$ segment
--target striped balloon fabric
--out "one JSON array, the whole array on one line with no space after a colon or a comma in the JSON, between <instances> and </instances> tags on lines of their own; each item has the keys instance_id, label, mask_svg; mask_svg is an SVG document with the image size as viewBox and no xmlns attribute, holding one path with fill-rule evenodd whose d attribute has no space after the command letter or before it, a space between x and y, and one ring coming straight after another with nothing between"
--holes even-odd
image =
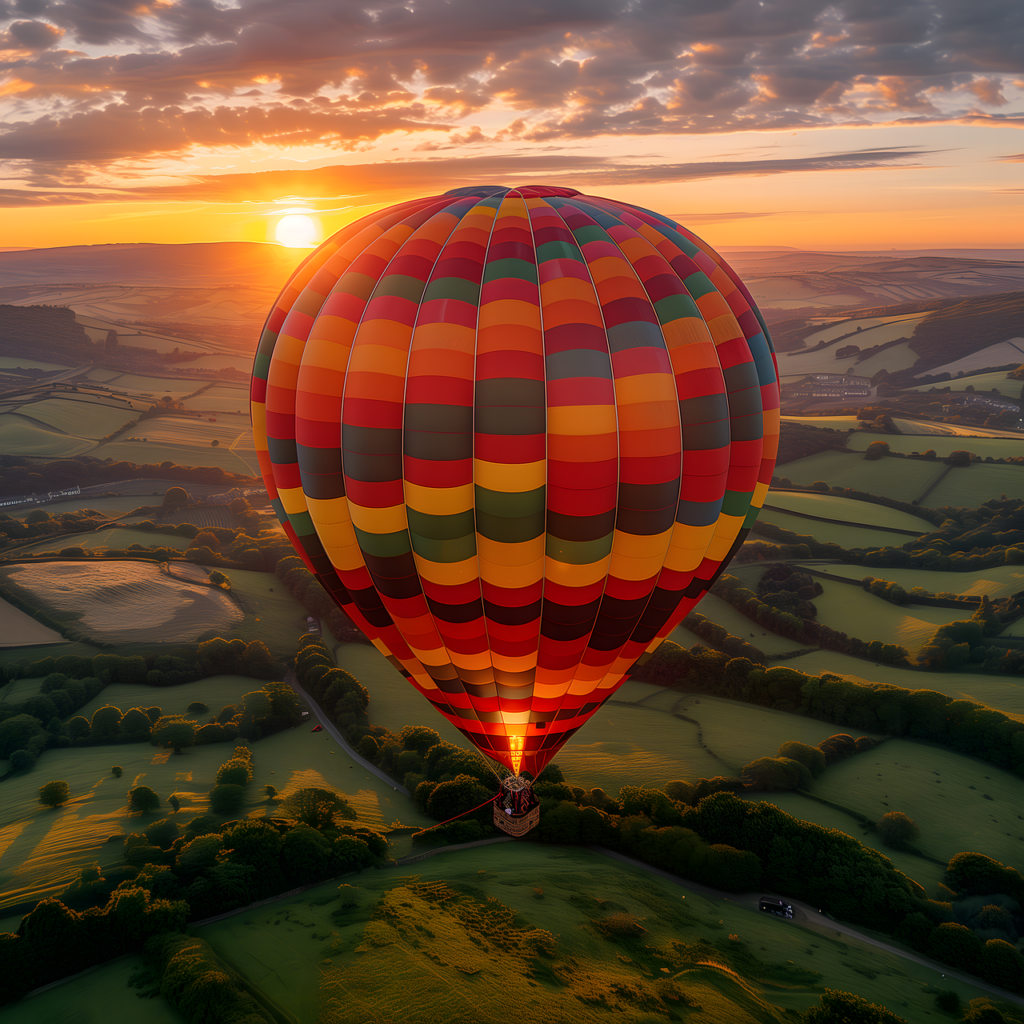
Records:
<instances>
[{"instance_id":1,"label":"striped balloon fabric","mask_svg":"<svg viewBox=\"0 0 1024 1024\"><path fill-rule=\"evenodd\" d=\"M554 186L464 188L382 210L344 228L312 254L290 279L266 323L254 365L251 394L253 428L265 482L288 537L325 589L409 681L481 751L512 770L536 774L701 598L741 542L768 493L779 433L777 366L766 328L739 277L709 246L672 220L640 208Z\"/></svg>"}]
</instances>

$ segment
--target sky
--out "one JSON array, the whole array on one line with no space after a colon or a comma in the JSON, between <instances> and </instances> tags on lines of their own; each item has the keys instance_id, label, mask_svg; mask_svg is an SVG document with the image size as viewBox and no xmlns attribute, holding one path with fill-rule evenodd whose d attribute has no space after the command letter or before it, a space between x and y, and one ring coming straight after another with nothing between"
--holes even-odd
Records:
<instances>
[{"instance_id":1,"label":"sky","mask_svg":"<svg viewBox=\"0 0 1024 1024\"><path fill-rule=\"evenodd\" d=\"M381 206L470 184L552 183L644 206L673 217L717 246L790 246L828 251L922 248L1021 248L1024 239L1024 3L1017 0L352 0L0 0L0 248L137 242L274 241L281 216L309 216L309 245Z\"/></svg>"}]
</instances>

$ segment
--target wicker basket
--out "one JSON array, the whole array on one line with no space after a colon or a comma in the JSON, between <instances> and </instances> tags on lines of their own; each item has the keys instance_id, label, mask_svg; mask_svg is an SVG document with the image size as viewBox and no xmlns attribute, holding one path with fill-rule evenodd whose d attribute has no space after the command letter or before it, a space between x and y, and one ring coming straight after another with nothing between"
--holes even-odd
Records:
<instances>
[{"instance_id":1,"label":"wicker basket","mask_svg":"<svg viewBox=\"0 0 1024 1024\"><path fill-rule=\"evenodd\" d=\"M516 837L525 835L539 823L539 805L535 804L525 813L520 815L506 814L504 809L496 802L493 808L493 820L495 826L510 835Z\"/></svg>"}]
</instances>

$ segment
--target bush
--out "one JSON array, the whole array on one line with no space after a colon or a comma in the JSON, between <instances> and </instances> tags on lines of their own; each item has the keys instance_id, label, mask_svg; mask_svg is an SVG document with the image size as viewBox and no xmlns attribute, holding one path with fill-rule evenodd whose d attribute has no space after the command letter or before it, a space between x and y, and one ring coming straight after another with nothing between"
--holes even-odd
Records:
<instances>
[{"instance_id":1,"label":"bush","mask_svg":"<svg viewBox=\"0 0 1024 1024\"><path fill-rule=\"evenodd\" d=\"M244 786L252 781L252 770L248 761L241 758L232 758L220 766L217 773L216 780L218 784L226 784Z\"/></svg>"},{"instance_id":2,"label":"bush","mask_svg":"<svg viewBox=\"0 0 1024 1024\"><path fill-rule=\"evenodd\" d=\"M51 781L39 789L39 801L42 805L54 808L60 807L70 799L70 791L67 781Z\"/></svg>"},{"instance_id":3,"label":"bush","mask_svg":"<svg viewBox=\"0 0 1024 1024\"><path fill-rule=\"evenodd\" d=\"M209 797L211 810L218 814L228 814L233 813L242 807L244 800L244 787L237 784L220 784L209 792Z\"/></svg>"},{"instance_id":4,"label":"bush","mask_svg":"<svg viewBox=\"0 0 1024 1024\"><path fill-rule=\"evenodd\" d=\"M207 704L201 701L194 701L188 705L187 710L190 712L200 714L204 714L208 712L209 708Z\"/></svg>"},{"instance_id":5,"label":"bush","mask_svg":"<svg viewBox=\"0 0 1024 1024\"><path fill-rule=\"evenodd\" d=\"M920 829L912 819L903 812L893 811L885 814L878 822L876 827L884 843L895 849L900 849L920 837Z\"/></svg>"},{"instance_id":6,"label":"bush","mask_svg":"<svg viewBox=\"0 0 1024 1024\"><path fill-rule=\"evenodd\" d=\"M122 766L116 765L111 767L111 771L112 775L116 778L120 778L123 774L123 770Z\"/></svg>"},{"instance_id":7,"label":"bush","mask_svg":"<svg viewBox=\"0 0 1024 1024\"><path fill-rule=\"evenodd\" d=\"M281 815L293 821L302 823L318 830L330 827L343 820L356 820L356 813L349 803L333 791L321 788L309 787L297 791L286 798L281 805Z\"/></svg>"}]
</instances>

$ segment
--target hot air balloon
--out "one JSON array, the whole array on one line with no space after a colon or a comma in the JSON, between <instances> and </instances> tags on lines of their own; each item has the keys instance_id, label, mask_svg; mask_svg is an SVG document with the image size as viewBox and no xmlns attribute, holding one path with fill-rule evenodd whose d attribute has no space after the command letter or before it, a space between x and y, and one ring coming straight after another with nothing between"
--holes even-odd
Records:
<instances>
[{"instance_id":1,"label":"hot air balloon","mask_svg":"<svg viewBox=\"0 0 1024 1024\"><path fill-rule=\"evenodd\" d=\"M506 775L494 808L495 823L515 835L527 831L538 818L529 781L675 627L711 586L750 528L768 491L779 434L777 366L766 326L738 275L707 244L669 218L622 202L584 195L568 187L465 187L380 210L340 230L301 264L281 293L262 334L251 379L252 423L263 476L277 514L297 552L340 607L423 696Z\"/></svg>"}]
</instances>

